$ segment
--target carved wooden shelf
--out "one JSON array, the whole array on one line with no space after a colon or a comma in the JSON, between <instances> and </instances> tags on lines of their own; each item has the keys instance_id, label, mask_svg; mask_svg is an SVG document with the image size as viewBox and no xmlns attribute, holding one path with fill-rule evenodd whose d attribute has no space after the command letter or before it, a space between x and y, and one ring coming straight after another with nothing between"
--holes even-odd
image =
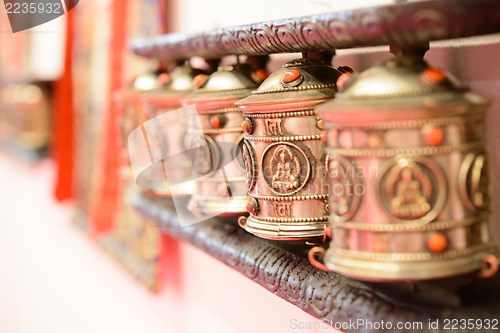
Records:
<instances>
[{"instance_id":1,"label":"carved wooden shelf","mask_svg":"<svg viewBox=\"0 0 500 333\"><path fill-rule=\"evenodd\" d=\"M443 329L445 319L500 319L500 303L497 298L500 293L500 275L490 279L473 281L469 284L463 284L463 280L457 278L441 281L439 285L424 284L417 286L422 290L418 293L410 291L407 284L388 284L366 283L350 279L334 273L323 272L310 265L307 258L308 245L285 242L276 242L260 239L246 232L238 227L236 220L216 218L181 228L172 201L167 199L158 200L142 195L134 199L134 207L145 216L158 224L162 230L174 237L188 242L241 273L283 299L315 317L333 323L362 319L373 322L390 322L395 324L399 322L422 322L424 331L428 331L428 321L439 320L439 329L431 332L449 332ZM344 332L373 332L373 330L347 328Z\"/></svg>"},{"instance_id":2,"label":"carved wooden shelf","mask_svg":"<svg viewBox=\"0 0 500 333\"><path fill-rule=\"evenodd\" d=\"M199 56L211 59L229 55L263 55L275 53L314 52L358 47L388 45L414 45L425 44L432 41L483 35L500 32L500 0L431 0L329 13L253 24L189 34L173 33L130 42L131 50L141 56L166 60L179 60Z\"/></svg>"}]
</instances>

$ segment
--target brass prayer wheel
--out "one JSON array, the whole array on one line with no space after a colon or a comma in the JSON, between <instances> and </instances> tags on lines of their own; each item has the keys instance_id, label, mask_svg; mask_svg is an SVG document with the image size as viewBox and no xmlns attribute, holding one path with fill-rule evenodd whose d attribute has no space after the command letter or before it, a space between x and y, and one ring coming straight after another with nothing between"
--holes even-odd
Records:
<instances>
[{"instance_id":1,"label":"brass prayer wheel","mask_svg":"<svg viewBox=\"0 0 500 333\"><path fill-rule=\"evenodd\" d=\"M144 102L148 110L148 119L154 122L159 135L163 140L159 143L159 147L163 156L173 155L166 161L168 165L164 166L169 171L164 174L162 168L155 168L151 173L151 189L146 191L146 193L159 197L187 196L192 194L194 190L194 184L191 180L191 169L192 165L190 157L185 150L184 144L187 127L187 121L185 113L181 109L181 100L194 91L193 80L198 74L203 74L202 70L196 69L187 64L178 66L169 73L163 73L158 76L160 86L157 90L152 91L145 97ZM171 191L168 186L169 181L177 184L183 182L183 186L176 187L175 191Z\"/></svg>"},{"instance_id":2,"label":"brass prayer wheel","mask_svg":"<svg viewBox=\"0 0 500 333\"><path fill-rule=\"evenodd\" d=\"M156 74L145 74L136 78L130 87L122 91L117 92L114 96L114 100L122 106L123 112L120 118L121 142L122 142L121 161L120 178L125 180L134 181L128 149L128 138L132 131L145 122L148 118L148 111L144 103L145 98L149 92L159 88L158 77Z\"/></svg>"},{"instance_id":3,"label":"brass prayer wheel","mask_svg":"<svg viewBox=\"0 0 500 333\"><path fill-rule=\"evenodd\" d=\"M195 215L218 216L240 216L246 212L247 196L246 180L244 168L240 162L241 156L240 150L243 140L243 133L241 126L243 119L241 112L233 103L247 96L257 87L260 80L256 71L246 64L235 64L228 66L222 66L215 72L210 75L201 74L194 79L196 90L181 101L184 106L194 105L197 111L191 114L188 121L188 129L189 141L186 145L192 153L193 171L199 177L195 179L196 189L188 205L188 209Z\"/></svg>"},{"instance_id":4,"label":"brass prayer wheel","mask_svg":"<svg viewBox=\"0 0 500 333\"><path fill-rule=\"evenodd\" d=\"M476 272L485 277L495 274L498 266L495 247L488 231L489 204L489 167L485 144L484 119L489 100L471 92L450 75L428 65L420 53L401 50L396 57L385 61L359 74L339 79L344 83L335 99L317 108L318 115L325 121L328 158L326 163L330 188L331 243L322 260L327 269L356 279L376 281L413 281L442 278ZM310 253L312 263L321 267L314 255L325 250L315 247Z\"/></svg>"},{"instance_id":5,"label":"brass prayer wheel","mask_svg":"<svg viewBox=\"0 0 500 333\"><path fill-rule=\"evenodd\" d=\"M250 214L248 218L241 217L239 221L240 226L249 232L263 238L277 240L320 241L324 234L324 229L328 221L328 192L324 169L325 157L324 145L320 136L323 126L322 121L315 115L314 107L334 97L337 90L336 82L342 72L318 59L300 58L285 64L283 68L269 76L252 95L236 103L242 111L245 118L242 127L246 133L243 149L243 157L246 171L248 192L250 199L247 208Z\"/></svg>"}]
</instances>

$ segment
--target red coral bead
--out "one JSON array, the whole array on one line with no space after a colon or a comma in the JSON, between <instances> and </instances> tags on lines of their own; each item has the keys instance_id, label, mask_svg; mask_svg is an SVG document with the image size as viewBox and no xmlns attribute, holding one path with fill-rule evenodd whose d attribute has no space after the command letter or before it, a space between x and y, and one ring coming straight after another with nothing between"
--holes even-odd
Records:
<instances>
[{"instance_id":1,"label":"red coral bead","mask_svg":"<svg viewBox=\"0 0 500 333\"><path fill-rule=\"evenodd\" d=\"M261 82L265 80L269 75L269 73L264 69L259 69L255 71L255 75L257 79Z\"/></svg>"},{"instance_id":2,"label":"red coral bead","mask_svg":"<svg viewBox=\"0 0 500 333\"><path fill-rule=\"evenodd\" d=\"M442 81L446 78L446 75L441 71L437 69L433 68L428 68L424 70L423 74L425 78L429 81L433 83L438 83Z\"/></svg>"},{"instance_id":3,"label":"red coral bead","mask_svg":"<svg viewBox=\"0 0 500 333\"><path fill-rule=\"evenodd\" d=\"M193 80L193 86L196 88L200 88L207 80L207 76L204 74L199 74L195 76Z\"/></svg>"},{"instance_id":4,"label":"red coral bead","mask_svg":"<svg viewBox=\"0 0 500 333\"><path fill-rule=\"evenodd\" d=\"M433 252L437 253L442 252L446 249L447 245L447 240L445 236L443 234L439 233L433 233L428 239L428 248Z\"/></svg>"},{"instance_id":5,"label":"red coral bead","mask_svg":"<svg viewBox=\"0 0 500 333\"><path fill-rule=\"evenodd\" d=\"M327 139L327 135L325 130L322 130L320 134L320 140L325 143L326 143Z\"/></svg>"},{"instance_id":6,"label":"red coral bead","mask_svg":"<svg viewBox=\"0 0 500 333\"><path fill-rule=\"evenodd\" d=\"M431 127L433 128L426 129L425 132L426 143L432 146L437 146L441 144L443 142L444 138L444 134L441 128L435 127Z\"/></svg>"},{"instance_id":7,"label":"red coral bead","mask_svg":"<svg viewBox=\"0 0 500 333\"><path fill-rule=\"evenodd\" d=\"M252 134L253 130L253 127L250 119L246 118L242 123L241 126L242 131L248 134Z\"/></svg>"},{"instance_id":8,"label":"red coral bead","mask_svg":"<svg viewBox=\"0 0 500 333\"><path fill-rule=\"evenodd\" d=\"M157 80L160 85L165 85L169 83L170 82L170 78L169 74L165 73L163 73L158 76Z\"/></svg>"},{"instance_id":9,"label":"red coral bead","mask_svg":"<svg viewBox=\"0 0 500 333\"><path fill-rule=\"evenodd\" d=\"M253 202L249 201L246 206L246 208L247 212L252 213L252 203Z\"/></svg>"},{"instance_id":10,"label":"red coral bead","mask_svg":"<svg viewBox=\"0 0 500 333\"><path fill-rule=\"evenodd\" d=\"M337 79L337 80L336 84L338 89L342 89L342 88L350 77L352 76L352 73L348 72L347 72L343 74Z\"/></svg>"},{"instance_id":11,"label":"red coral bead","mask_svg":"<svg viewBox=\"0 0 500 333\"><path fill-rule=\"evenodd\" d=\"M290 83L298 79L300 76L301 75L299 71L294 69L292 69L285 72L282 77L282 82L286 84Z\"/></svg>"},{"instance_id":12,"label":"red coral bead","mask_svg":"<svg viewBox=\"0 0 500 333\"><path fill-rule=\"evenodd\" d=\"M223 124L221 117L217 115L210 117L210 122L213 128L218 128L222 127L222 122Z\"/></svg>"}]
</instances>

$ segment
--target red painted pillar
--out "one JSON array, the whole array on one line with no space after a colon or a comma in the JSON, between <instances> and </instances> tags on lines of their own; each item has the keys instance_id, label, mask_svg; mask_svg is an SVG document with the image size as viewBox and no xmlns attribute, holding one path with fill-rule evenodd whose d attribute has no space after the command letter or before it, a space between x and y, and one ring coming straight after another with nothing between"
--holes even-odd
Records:
<instances>
[{"instance_id":1,"label":"red painted pillar","mask_svg":"<svg viewBox=\"0 0 500 333\"><path fill-rule=\"evenodd\" d=\"M53 132L52 152L58 169L55 187L55 198L60 201L71 198L73 193L73 168L74 146L74 133L73 129L74 123L73 96L72 73L72 54L73 46L74 22L73 17L74 11L69 11L66 15L66 22L67 30L63 74L54 84L53 115Z\"/></svg>"},{"instance_id":2,"label":"red painted pillar","mask_svg":"<svg viewBox=\"0 0 500 333\"><path fill-rule=\"evenodd\" d=\"M110 62L109 66L110 76L110 84L109 107L105 114L101 139L102 146L101 146L97 179L95 195L91 206L90 221L94 232L98 234L112 229L115 218L118 212L120 189L118 178L118 174L120 165L120 156L121 148L119 138L120 133L118 123L118 118L120 115L120 106L115 103L111 96L112 92L116 91L122 88L122 83L123 53L126 46L126 34L127 0L113 0L112 11L111 26L112 32Z\"/></svg>"}]
</instances>

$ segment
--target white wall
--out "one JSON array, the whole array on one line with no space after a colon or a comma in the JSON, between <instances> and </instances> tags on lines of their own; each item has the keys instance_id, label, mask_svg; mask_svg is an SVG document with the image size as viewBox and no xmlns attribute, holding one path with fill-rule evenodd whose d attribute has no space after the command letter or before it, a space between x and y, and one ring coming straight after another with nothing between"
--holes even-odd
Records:
<instances>
[{"instance_id":1,"label":"white wall","mask_svg":"<svg viewBox=\"0 0 500 333\"><path fill-rule=\"evenodd\" d=\"M395 3L397 0L352 0L348 1L336 0L254 0L250 1L218 0L205 1L195 0L172 0L172 5L174 9L174 13L170 16L174 21L172 25L175 31L182 32L197 32L211 29L234 26L272 20L283 19L300 16L317 14L321 13L376 6ZM406 2L424 1L426 0L411 0Z\"/></svg>"},{"instance_id":2,"label":"white wall","mask_svg":"<svg viewBox=\"0 0 500 333\"><path fill-rule=\"evenodd\" d=\"M64 57L66 33L66 16L64 15L51 21L20 33L26 33L30 34L29 53L29 78L32 80L44 80L49 81L58 79L62 74L64 66Z\"/></svg>"},{"instance_id":3,"label":"white wall","mask_svg":"<svg viewBox=\"0 0 500 333\"><path fill-rule=\"evenodd\" d=\"M151 294L119 265L99 248L84 234L70 223L73 213L71 206L56 203L52 195L55 171L53 162L46 160L34 166L26 165L0 154L0 184L4 185L0 193L0 333L212 333L299 332L303 333L336 332L330 329L308 330L291 329L290 320L319 325L319 321L269 292L249 279L188 244L170 239L168 244L169 254L166 264L164 285L158 295Z\"/></svg>"}]
</instances>

